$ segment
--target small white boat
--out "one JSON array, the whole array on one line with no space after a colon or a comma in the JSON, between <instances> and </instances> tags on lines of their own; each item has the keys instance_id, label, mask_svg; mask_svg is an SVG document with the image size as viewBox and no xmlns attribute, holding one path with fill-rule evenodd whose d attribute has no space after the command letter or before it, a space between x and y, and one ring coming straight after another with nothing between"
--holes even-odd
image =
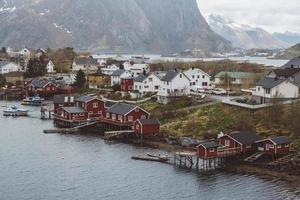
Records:
<instances>
[{"instance_id":1,"label":"small white boat","mask_svg":"<svg viewBox=\"0 0 300 200\"><path fill-rule=\"evenodd\" d=\"M6 116L11 116L15 117L20 116L28 116L28 114L29 110L20 108L16 107L18 106L13 106L9 108L7 108L7 109L3 111L3 115Z\"/></svg>"},{"instance_id":2,"label":"small white boat","mask_svg":"<svg viewBox=\"0 0 300 200\"><path fill-rule=\"evenodd\" d=\"M24 99L23 100L21 104L23 105L34 106L41 106L43 103L44 99L39 97L40 96L37 96L33 97L27 97Z\"/></svg>"}]
</instances>

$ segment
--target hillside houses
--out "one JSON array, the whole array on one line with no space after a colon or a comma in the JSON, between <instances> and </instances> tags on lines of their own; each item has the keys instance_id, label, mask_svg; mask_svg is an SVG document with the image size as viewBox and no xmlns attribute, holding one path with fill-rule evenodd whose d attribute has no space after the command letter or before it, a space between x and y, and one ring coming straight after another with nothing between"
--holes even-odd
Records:
<instances>
[{"instance_id":1,"label":"hillside houses","mask_svg":"<svg viewBox=\"0 0 300 200\"><path fill-rule=\"evenodd\" d=\"M49 61L46 66L47 73L54 73L55 72L54 67L55 67L53 62L50 60Z\"/></svg>"},{"instance_id":2,"label":"hillside houses","mask_svg":"<svg viewBox=\"0 0 300 200\"><path fill-rule=\"evenodd\" d=\"M252 77L255 75L253 73L241 72L228 72L222 71L215 75L215 79L214 83L218 85L225 84L227 84L229 80L230 84L236 85L240 85L244 83Z\"/></svg>"},{"instance_id":3,"label":"hillside houses","mask_svg":"<svg viewBox=\"0 0 300 200\"><path fill-rule=\"evenodd\" d=\"M20 67L17 65L11 62L5 61L0 61L0 73L1 75L10 73L11 72L15 72L20 71Z\"/></svg>"},{"instance_id":4,"label":"hillside houses","mask_svg":"<svg viewBox=\"0 0 300 200\"><path fill-rule=\"evenodd\" d=\"M156 71L158 72L144 73L134 79L134 90L137 91L138 91L142 94L151 93L155 93L159 92L160 87L163 83L161 79L166 75L166 72L162 72Z\"/></svg>"},{"instance_id":5,"label":"hillside houses","mask_svg":"<svg viewBox=\"0 0 300 200\"><path fill-rule=\"evenodd\" d=\"M207 89L211 87L211 81L210 83L211 76L205 72L198 68L191 68L191 69L184 71L185 75L190 79L190 83L191 87L193 90L202 89Z\"/></svg>"},{"instance_id":6,"label":"hillside houses","mask_svg":"<svg viewBox=\"0 0 300 200\"><path fill-rule=\"evenodd\" d=\"M185 96L190 94L190 80L183 72L176 70L171 70L166 73L166 74L161 80L162 82L157 95L158 101L159 102L165 104L169 102L173 99L178 97Z\"/></svg>"},{"instance_id":7,"label":"hillside houses","mask_svg":"<svg viewBox=\"0 0 300 200\"><path fill-rule=\"evenodd\" d=\"M131 75L129 71L121 70L123 69L119 69L115 71L111 74L111 86L118 85L122 84L121 83L121 79L124 78L131 77Z\"/></svg>"},{"instance_id":8,"label":"hillside houses","mask_svg":"<svg viewBox=\"0 0 300 200\"><path fill-rule=\"evenodd\" d=\"M124 70L129 71L133 77L136 77L144 73L148 73L150 70L149 65L144 63L135 63L131 61L132 62L126 61L128 62L123 63Z\"/></svg>"},{"instance_id":9,"label":"hillside houses","mask_svg":"<svg viewBox=\"0 0 300 200\"><path fill-rule=\"evenodd\" d=\"M283 66L281 68L273 70L267 74L264 78L257 83L255 89L252 93L253 99L258 103L270 103L274 99L286 100L295 99L299 98L300 74L300 70L299 66L300 62L300 58L293 59Z\"/></svg>"},{"instance_id":10,"label":"hillside houses","mask_svg":"<svg viewBox=\"0 0 300 200\"><path fill-rule=\"evenodd\" d=\"M90 73L97 72L100 65L97 59L82 57L78 57L73 61L72 68L73 71L77 71L81 70L85 72L86 73Z\"/></svg>"}]
</instances>

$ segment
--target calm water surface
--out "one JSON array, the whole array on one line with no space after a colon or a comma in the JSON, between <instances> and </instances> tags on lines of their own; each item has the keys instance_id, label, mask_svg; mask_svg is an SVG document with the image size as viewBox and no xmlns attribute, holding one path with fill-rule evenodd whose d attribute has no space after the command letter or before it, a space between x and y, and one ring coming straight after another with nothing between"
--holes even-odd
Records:
<instances>
[{"instance_id":1,"label":"calm water surface","mask_svg":"<svg viewBox=\"0 0 300 200\"><path fill-rule=\"evenodd\" d=\"M39 121L39 108L32 108L31 118L7 118L2 116L3 107L0 108L0 200L55 200L59 199L68 200L112 200L116 199L129 200L155 200L159 199L168 200L212 200L216 199L225 200L235 199L240 200L263 200L300 199L293 193L288 191L285 186L277 184L252 176L248 176L219 173L207 176L199 175L193 172L177 169L170 165L130 160L131 155L143 154L153 150L135 147L124 144L107 144L101 139L96 136L88 135L58 135L54 134L46 135L42 133L43 129L52 128L52 121ZM4 101L0 101L1 106L6 105Z\"/></svg>"}]
</instances>

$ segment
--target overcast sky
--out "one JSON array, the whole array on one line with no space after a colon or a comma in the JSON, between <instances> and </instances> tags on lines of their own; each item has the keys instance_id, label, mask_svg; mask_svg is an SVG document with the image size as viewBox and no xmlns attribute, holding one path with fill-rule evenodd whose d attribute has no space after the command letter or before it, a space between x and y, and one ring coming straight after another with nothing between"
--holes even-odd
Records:
<instances>
[{"instance_id":1,"label":"overcast sky","mask_svg":"<svg viewBox=\"0 0 300 200\"><path fill-rule=\"evenodd\" d=\"M298 32L300 33L300 0L197 0L200 10L205 17L212 13L219 14L230 18L237 22L257 26L265 29L271 32L283 32L287 31Z\"/></svg>"}]
</instances>

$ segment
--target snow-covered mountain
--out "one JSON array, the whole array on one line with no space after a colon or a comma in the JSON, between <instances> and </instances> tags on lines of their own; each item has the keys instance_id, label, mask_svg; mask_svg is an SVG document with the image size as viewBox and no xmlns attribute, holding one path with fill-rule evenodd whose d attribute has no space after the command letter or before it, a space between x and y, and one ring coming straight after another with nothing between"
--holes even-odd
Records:
<instances>
[{"instance_id":1,"label":"snow-covered mountain","mask_svg":"<svg viewBox=\"0 0 300 200\"><path fill-rule=\"evenodd\" d=\"M294 45L300 43L300 34L298 33L296 33L287 31L283 33L277 33L279 32L273 33L273 37L277 38L277 39L285 42L291 44L289 45Z\"/></svg>"},{"instance_id":2,"label":"snow-covered mountain","mask_svg":"<svg viewBox=\"0 0 300 200\"><path fill-rule=\"evenodd\" d=\"M201 14L197 5L196 0L0 0L0 46L9 46L17 48L28 46L33 48L46 47L56 48L70 46L77 49L98 52L156 53L165 53L178 52L187 49L200 49L206 51L220 51L231 48L231 43L213 32Z\"/></svg>"},{"instance_id":3,"label":"snow-covered mountain","mask_svg":"<svg viewBox=\"0 0 300 200\"><path fill-rule=\"evenodd\" d=\"M285 48L291 45L287 43L279 40L263 29L261 28L253 27L248 25L242 24L237 23L230 19L219 15L212 14L208 18L208 22L213 31L214 31L226 39L232 42L233 46L246 49L257 48L264 48L270 49Z\"/></svg>"}]
</instances>

